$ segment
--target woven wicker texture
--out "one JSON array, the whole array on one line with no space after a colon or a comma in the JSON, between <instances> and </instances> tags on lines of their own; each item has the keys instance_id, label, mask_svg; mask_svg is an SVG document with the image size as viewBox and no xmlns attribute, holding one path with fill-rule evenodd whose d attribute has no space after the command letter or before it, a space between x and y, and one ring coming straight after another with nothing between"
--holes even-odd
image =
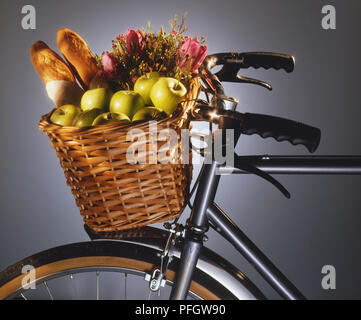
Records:
<instances>
[{"instance_id":1,"label":"woven wicker texture","mask_svg":"<svg viewBox=\"0 0 361 320\"><path fill-rule=\"evenodd\" d=\"M126 124L114 122L109 124L85 128L63 127L51 123L49 119L52 112L42 116L38 128L49 137L51 145L55 150L65 174L67 184L70 188L85 223L92 229L96 231L110 231L130 229L168 220L175 218L180 215L185 205L192 173L191 153L189 153L189 166L182 161L181 144L181 130L189 127L189 113L199 93L200 84L198 78L194 78L191 82L186 101L182 103L170 117L157 122L157 132L170 128L177 132L178 143L169 149L170 144L153 134L148 122ZM147 163L132 164L128 162L130 145L136 146L139 141L142 147L134 152L138 159L147 159ZM171 158L173 163L161 164L165 157ZM139 136L128 134L139 128ZM154 151L154 145L157 145L157 152ZM154 161L155 153L159 159ZM128 138L133 137L134 141Z\"/></svg>"}]
</instances>

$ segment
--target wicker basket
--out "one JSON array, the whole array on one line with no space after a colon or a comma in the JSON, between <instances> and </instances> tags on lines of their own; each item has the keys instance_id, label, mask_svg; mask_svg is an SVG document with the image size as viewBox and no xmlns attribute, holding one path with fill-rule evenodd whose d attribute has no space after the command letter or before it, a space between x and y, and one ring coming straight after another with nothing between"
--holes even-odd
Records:
<instances>
[{"instance_id":1,"label":"wicker basket","mask_svg":"<svg viewBox=\"0 0 361 320\"><path fill-rule=\"evenodd\" d=\"M51 112L41 117L38 128L49 137L51 145L55 150L65 174L67 184L71 189L78 207L85 223L92 229L96 231L110 231L130 229L168 220L178 217L184 208L188 194L192 171L191 160L189 165L182 163L180 155L177 163L162 164L158 162L153 164L129 164L126 157L128 148L132 142L126 140L127 134L130 129L138 128L144 131L149 140L149 122L134 124L111 123L106 125L87 128L63 127L52 124L49 120ZM157 122L157 131L171 127L177 132L178 143L172 151L181 154L181 130L190 127L189 113L199 93L200 85L198 77L191 80L186 102L182 103L170 117ZM157 141L157 145L164 144L164 141Z\"/></svg>"}]
</instances>

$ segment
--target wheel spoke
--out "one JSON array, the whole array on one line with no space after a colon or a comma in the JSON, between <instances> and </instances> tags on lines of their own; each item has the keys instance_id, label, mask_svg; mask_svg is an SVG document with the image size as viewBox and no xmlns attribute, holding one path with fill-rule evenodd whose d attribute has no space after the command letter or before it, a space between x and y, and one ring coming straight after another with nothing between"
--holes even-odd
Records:
<instances>
[{"instance_id":1,"label":"wheel spoke","mask_svg":"<svg viewBox=\"0 0 361 320\"><path fill-rule=\"evenodd\" d=\"M96 300L99 300L99 288L100 272L98 271L96 271Z\"/></svg>"},{"instance_id":2,"label":"wheel spoke","mask_svg":"<svg viewBox=\"0 0 361 320\"><path fill-rule=\"evenodd\" d=\"M74 274L70 274L70 277L74 291L76 299L79 300L77 289L74 276L72 275Z\"/></svg>"},{"instance_id":3,"label":"wheel spoke","mask_svg":"<svg viewBox=\"0 0 361 320\"><path fill-rule=\"evenodd\" d=\"M55 300L54 299L52 295L48 286L47 281L44 281L43 283L46 288L51 300Z\"/></svg>"},{"instance_id":4,"label":"wheel spoke","mask_svg":"<svg viewBox=\"0 0 361 320\"><path fill-rule=\"evenodd\" d=\"M20 295L24 300L28 300L23 293L20 293Z\"/></svg>"},{"instance_id":5,"label":"wheel spoke","mask_svg":"<svg viewBox=\"0 0 361 320\"><path fill-rule=\"evenodd\" d=\"M124 273L125 280L124 293L124 300L127 300L127 277L128 277L127 273Z\"/></svg>"}]
</instances>

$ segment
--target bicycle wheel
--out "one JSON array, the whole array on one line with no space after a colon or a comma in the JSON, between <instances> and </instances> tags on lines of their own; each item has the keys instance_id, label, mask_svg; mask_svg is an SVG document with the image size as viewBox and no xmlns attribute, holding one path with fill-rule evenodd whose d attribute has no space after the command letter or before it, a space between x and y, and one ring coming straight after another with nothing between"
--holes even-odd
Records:
<instances>
[{"instance_id":1,"label":"bicycle wheel","mask_svg":"<svg viewBox=\"0 0 361 320\"><path fill-rule=\"evenodd\" d=\"M76 243L53 248L34 255L20 261L0 273L0 299L75 299L145 299L149 298L168 299L171 287L179 261L177 258L172 259L166 274L166 282L169 286L161 289L161 295L153 293L149 290L149 283L145 279L145 274L150 274L154 267L160 265L159 251L149 247L141 245L108 240L99 240L88 242ZM218 282L196 268L187 299L235 299L231 293ZM36 290L24 289L22 283L28 274L23 272L23 266L32 266L33 278L27 285L35 285ZM110 273L115 276L114 280L109 280ZM112 284L116 288L111 288Z\"/></svg>"}]
</instances>

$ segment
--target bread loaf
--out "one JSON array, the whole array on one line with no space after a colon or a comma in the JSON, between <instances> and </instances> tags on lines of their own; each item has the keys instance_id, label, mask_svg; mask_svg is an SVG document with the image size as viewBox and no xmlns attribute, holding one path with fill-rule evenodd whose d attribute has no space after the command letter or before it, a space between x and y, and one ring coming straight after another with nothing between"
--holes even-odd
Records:
<instances>
[{"instance_id":1,"label":"bread loaf","mask_svg":"<svg viewBox=\"0 0 361 320\"><path fill-rule=\"evenodd\" d=\"M73 69L73 71L77 77L78 81L80 82L84 89L88 88L91 81L95 76L99 70L97 66L96 60L88 47L86 43L79 35L72 31L66 28L63 28L58 31L57 37L57 41L59 49Z\"/></svg>"},{"instance_id":2,"label":"bread loaf","mask_svg":"<svg viewBox=\"0 0 361 320\"><path fill-rule=\"evenodd\" d=\"M75 78L72 72L68 66L65 62L57 53L52 50L42 41L37 41L31 46L30 50L30 54L31 60L36 70L44 82L47 83L50 81L59 80L63 80L71 82L75 82Z\"/></svg>"},{"instance_id":3,"label":"bread loaf","mask_svg":"<svg viewBox=\"0 0 361 320\"><path fill-rule=\"evenodd\" d=\"M77 83L67 81L63 80L56 80L54 81L49 81L46 85L46 90L49 97L55 104L58 107L62 106L66 104L71 104L76 106L80 106L81 98L84 92Z\"/></svg>"}]
</instances>

